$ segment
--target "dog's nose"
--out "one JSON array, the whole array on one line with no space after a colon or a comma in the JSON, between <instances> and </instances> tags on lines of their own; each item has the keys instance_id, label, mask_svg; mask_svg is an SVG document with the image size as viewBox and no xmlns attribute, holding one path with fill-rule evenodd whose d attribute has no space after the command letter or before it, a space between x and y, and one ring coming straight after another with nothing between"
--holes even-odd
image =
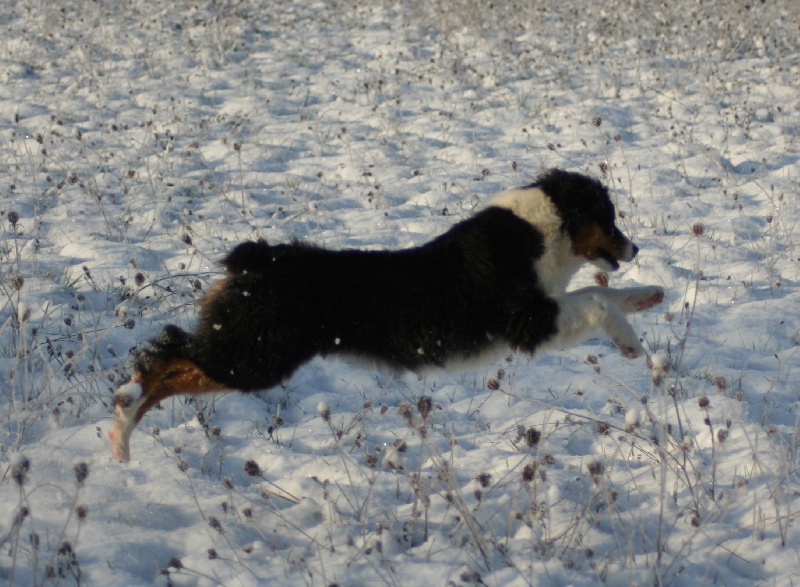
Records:
<instances>
[{"instance_id":1,"label":"dog's nose","mask_svg":"<svg viewBox=\"0 0 800 587\"><path fill-rule=\"evenodd\" d=\"M631 243L632 249L632 257L634 257L638 254L639 248L635 244Z\"/></svg>"}]
</instances>

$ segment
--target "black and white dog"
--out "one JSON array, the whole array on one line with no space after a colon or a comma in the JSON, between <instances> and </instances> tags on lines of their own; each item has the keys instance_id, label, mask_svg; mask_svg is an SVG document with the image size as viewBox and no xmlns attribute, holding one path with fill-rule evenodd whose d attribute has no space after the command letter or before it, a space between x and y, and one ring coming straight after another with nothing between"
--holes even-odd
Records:
<instances>
[{"instance_id":1,"label":"black and white dog","mask_svg":"<svg viewBox=\"0 0 800 587\"><path fill-rule=\"evenodd\" d=\"M170 325L135 358L133 379L114 394L115 420L109 435L115 457L128 461L130 434L145 413L164 398L183 393L197 394L225 389L247 392L276 386L314 356L337 353L369 359L391 367L412 370L453 365L512 350L530 353L546 347L562 347L577 342L598 330L604 331L626 357L635 358L644 352L639 339L623 315L647 309L663 301L664 289L654 286L619 289L592 287L566 292L570 279L586 261L608 272L633 259L639 249L615 226L615 210L606 188L597 179L556 169L544 173L531 185L499 194L486 208L423 246L397 251L328 250L300 243L271 245L262 240L240 244L222 261L228 274L210 288L201 305L199 323L193 334Z\"/></svg>"}]
</instances>

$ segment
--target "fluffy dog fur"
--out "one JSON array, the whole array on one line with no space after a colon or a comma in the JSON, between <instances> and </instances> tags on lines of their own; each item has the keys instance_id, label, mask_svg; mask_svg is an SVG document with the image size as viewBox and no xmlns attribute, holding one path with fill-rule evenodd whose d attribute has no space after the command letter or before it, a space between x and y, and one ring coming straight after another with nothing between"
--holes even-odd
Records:
<instances>
[{"instance_id":1,"label":"fluffy dog fur","mask_svg":"<svg viewBox=\"0 0 800 587\"><path fill-rule=\"evenodd\" d=\"M573 275L586 261L603 270L618 270L620 262L632 261L638 250L615 225L615 210L605 187L592 177L551 169L530 185L500 194L484 209L425 245L400 251L328 250L299 243L271 245L262 240L240 244L222 261L228 274L210 288L200 308L199 325L191 334L171 324L135 358L133 379L115 393L115 423L109 435L116 458L129 460L129 436L146 411L165 398L181 393L200 393L231 389L245 392L277 386L312 357L337 353L369 359L393 368L417 371L427 367L445 367L513 349L530 353L545 347L564 347L600 330L606 333L626 357L635 358L644 352L639 340L623 314L644 310L663 301L663 290L657 286L619 289L591 287L567 293L566 288Z\"/></svg>"}]
</instances>

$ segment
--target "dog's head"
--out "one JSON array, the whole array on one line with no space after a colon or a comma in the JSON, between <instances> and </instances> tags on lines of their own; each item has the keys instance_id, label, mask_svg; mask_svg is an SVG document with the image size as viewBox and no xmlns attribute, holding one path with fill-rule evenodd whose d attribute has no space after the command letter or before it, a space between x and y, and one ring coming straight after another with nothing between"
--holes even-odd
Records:
<instances>
[{"instance_id":1,"label":"dog's head","mask_svg":"<svg viewBox=\"0 0 800 587\"><path fill-rule=\"evenodd\" d=\"M562 222L562 230L570 238L573 254L606 271L619 270L620 262L630 262L636 255L639 249L615 225L616 213L607 189L597 180L581 174L568 172L558 169L552 169L541 175L533 185L541 189L552 201Z\"/></svg>"}]
</instances>

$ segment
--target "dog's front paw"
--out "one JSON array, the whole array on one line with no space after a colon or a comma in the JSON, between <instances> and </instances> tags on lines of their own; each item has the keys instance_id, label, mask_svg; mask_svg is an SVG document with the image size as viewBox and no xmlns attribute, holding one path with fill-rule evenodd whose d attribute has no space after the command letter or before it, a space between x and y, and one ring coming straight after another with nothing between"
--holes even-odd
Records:
<instances>
[{"instance_id":1,"label":"dog's front paw","mask_svg":"<svg viewBox=\"0 0 800 587\"><path fill-rule=\"evenodd\" d=\"M635 304L636 311L642 311L653 307L659 304L664 300L665 292L663 288L656 286L652 286L645 289L651 290L650 295L642 299L637 300Z\"/></svg>"},{"instance_id":2,"label":"dog's front paw","mask_svg":"<svg viewBox=\"0 0 800 587\"><path fill-rule=\"evenodd\" d=\"M645 286L643 287L631 288L620 307L624 313L640 312L651 308L661 303L664 299L665 291L662 287L656 286Z\"/></svg>"},{"instance_id":3,"label":"dog's front paw","mask_svg":"<svg viewBox=\"0 0 800 587\"><path fill-rule=\"evenodd\" d=\"M635 359L644 354L644 349L635 332L627 321L622 320L616 326L610 334L613 342L617 345L623 358Z\"/></svg>"}]
</instances>

